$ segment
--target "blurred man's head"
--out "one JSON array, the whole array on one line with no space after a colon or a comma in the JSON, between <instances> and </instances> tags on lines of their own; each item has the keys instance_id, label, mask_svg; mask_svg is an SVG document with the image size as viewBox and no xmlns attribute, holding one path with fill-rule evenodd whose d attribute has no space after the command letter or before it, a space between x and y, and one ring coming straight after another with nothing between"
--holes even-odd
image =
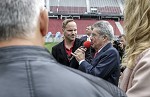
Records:
<instances>
[{"instance_id":1,"label":"blurred man's head","mask_svg":"<svg viewBox=\"0 0 150 97\"><path fill-rule=\"evenodd\" d=\"M92 31L91 26L87 26L86 29L86 33L89 37L91 35Z\"/></svg>"},{"instance_id":2,"label":"blurred man's head","mask_svg":"<svg viewBox=\"0 0 150 97\"><path fill-rule=\"evenodd\" d=\"M113 37L114 33L113 28L110 24L109 22L105 21L100 21L96 22L95 24L93 24L92 28L92 32L91 43L93 48L98 51L101 47L102 47L107 43L112 41L113 39Z\"/></svg>"},{"instance_id":3,"label":"blurred man's head","mask_svg":"<svg viewBox=\"0 0 150 97\"><path fill-rule=\"evenodd\" d=\"M41 2L41 0L1 0L0 3L0 24L0 43L5 42L11 43L12 42L15 40L22 40L27 41L34 45L41 45L41 47L44 43L43 39L42 39L45 34L47 33L48 27L48 19L47 12L44 7L44 2ZM20 42L22 41L18 41L18 43ZM35 39L38 38L38 40ZM16 44L17 46L17 43Z\"/></svg>"},{"instance_id":4,"label":"blurred man's head","mask_svg":"<svg viewBox=\"0 0 150 97\"><path fill-rule=\"evenodd\" d=\"M126 45L126 38L124 34L123 34L119 36L119 40L122 45L123 43L124 48Z\"/></svg>"},{"instance_id":5,"label":"blurred man's head","mask_svg":"<svg viewBox=\"0 0 150 97\"><path fill-rule=\"evenodd\" d=\"M63 30L65 40L72 41L74 41L76 37L77 33L77 26L73 19L67 19L63 21L62 26L62 32Z\"/></svg>"}]
</instances>

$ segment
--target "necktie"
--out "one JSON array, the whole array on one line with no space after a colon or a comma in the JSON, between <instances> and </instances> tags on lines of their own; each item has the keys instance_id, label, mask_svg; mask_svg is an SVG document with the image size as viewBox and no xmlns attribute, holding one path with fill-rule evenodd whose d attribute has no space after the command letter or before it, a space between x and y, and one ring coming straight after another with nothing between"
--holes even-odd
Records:
<instances>
[{"instance_id":1,"label":"necktie","mask_svg":"<svg viewBox=\"0 0 150 97\"><path fill-rule=\"evenodd\" d=\"M98 52L97 51L94 55L94 59L95 58Z\"/></svg>"}]
</instances>

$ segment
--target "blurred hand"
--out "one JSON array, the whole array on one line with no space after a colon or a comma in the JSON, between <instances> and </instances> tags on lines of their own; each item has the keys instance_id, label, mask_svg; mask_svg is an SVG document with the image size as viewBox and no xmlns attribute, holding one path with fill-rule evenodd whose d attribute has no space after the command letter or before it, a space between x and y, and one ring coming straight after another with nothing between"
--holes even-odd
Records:
<instances>
[{"instance_id":1,"label":"blurred hand","mask_svg":"<svg viewBox=\"0 0 150 97\"><path fill-rule=\"evenodd\" d=\"M76 59L78 62L82 60L85 60L85 51L88 49L81 47L80 47L73 53L71 53Z\"/></svg>"}]
</instances>

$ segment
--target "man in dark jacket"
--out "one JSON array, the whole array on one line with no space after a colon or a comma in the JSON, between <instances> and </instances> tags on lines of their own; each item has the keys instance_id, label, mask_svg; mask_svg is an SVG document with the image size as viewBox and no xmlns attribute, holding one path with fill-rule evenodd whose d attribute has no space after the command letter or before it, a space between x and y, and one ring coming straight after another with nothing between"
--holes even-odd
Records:
<instances>
[{"instance_id":1,"label":"man in dark jacket","mask_svg":"<svg viewBox=\"0 0 150 97\"><path fill-rule=\"evenodd\" d=\"M76 69L78 69L79 65L76 59L74 58L72 58L71 52L75 52L75 50L76 50L82 45L82 41L79 40L81 39L76 38L77 32L77 26L73 19L65 19L62 24L62 30L64 34L64 40L58 44L53 47L52 48L52 54L57 61L62 64L73 68Z\"/></svg>"},{"instance_id":2,"label":"man in dark jacket","mask_svg":"<svg viewBox=\"0 0 150 97\"><path fill-rule=\"evenodd\" d=\"M93 27L92 35L91 40L92 47L96 50L97 53L91 62L92 63L88 63L85 59L84 48L79 49L73 54L79 62L79 69L84 72L104 79L108 81L117 86L118 84L120 73L120 57L118 51L113 47L111 42L113 38L114 32L113 34L113 29L109 22L105 21L99 21L95 23L94 23L92 27Z\"/></svg>"},{"instance_id":3,"label":"man in dark jacket","mask_svg":"<svg viewBox=\"0 0 150 97\"><path fill-rule=\"evenodd\" d=\"M118 88L113 85L108 83L101 79L96 78L92 76L87 75L73 69L64 66L57 63L50 54L47 49L44 48L44 42L43 38L45 34L46 36L48 25L48 18L47 11L43 8L44 4L39 2L42 0L0 0L0 13L1 11L0 18L0 97L126 97L124 93Z\"/></svg>"}]
</instances>

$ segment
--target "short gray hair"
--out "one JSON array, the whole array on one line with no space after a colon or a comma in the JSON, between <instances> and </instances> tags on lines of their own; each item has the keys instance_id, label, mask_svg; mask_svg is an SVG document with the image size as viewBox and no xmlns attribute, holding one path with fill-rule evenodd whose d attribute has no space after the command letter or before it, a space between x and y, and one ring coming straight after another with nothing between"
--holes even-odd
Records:
<instances>
[{"instance_id":1,"label":"short gray hair","mask_svg":"<svg viewBox=\"0 0 150 97\"><path fill-rule=\"evenodd\" d=\"M44 7L44 2L41 2L41 0L0 0L0 41L8 40L12 38L21 37L19 38L27 36L34 31L36 26L37 26L38 21L38 17L40 13L40 9L41 9L43 5L43 9Z\"/></svg>"},{"instance_id":2,"label":"short gray hair","mask_svg":"<svg viewBox=\"0 0 150 97\"><path fill-rule=\"evenodd\" d=\"M104 35L108 37L109 41L112 41L114 36L114 31L112 25L107 21L99 21L97 22L92 25L92 29L97 28L99 30L99 34L102 35Z\"/></svg>"}]
</instances>

